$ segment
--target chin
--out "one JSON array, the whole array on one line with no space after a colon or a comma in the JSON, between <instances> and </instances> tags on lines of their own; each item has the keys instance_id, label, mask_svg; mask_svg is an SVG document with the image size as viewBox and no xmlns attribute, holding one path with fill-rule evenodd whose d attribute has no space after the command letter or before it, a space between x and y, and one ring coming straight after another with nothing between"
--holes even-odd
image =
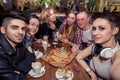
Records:
<instances>
[{"instance_id":1,"label":"chin","mask_svg":"<svg viewBox=\"0 0 120 80\"><path fill-rule=\"evenodd\" d=\"M102 42L98 41L94 41L95 43L100 44Z\"/></svg>"}]
</instances>

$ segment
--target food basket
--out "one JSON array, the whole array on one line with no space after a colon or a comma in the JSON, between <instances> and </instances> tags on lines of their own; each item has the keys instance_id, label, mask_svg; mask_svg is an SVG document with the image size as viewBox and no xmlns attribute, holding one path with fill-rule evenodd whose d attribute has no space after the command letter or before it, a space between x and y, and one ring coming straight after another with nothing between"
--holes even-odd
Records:
<instances>
[{"instance_id":1,"label":"food basket","mask_svg":"<svg viewBox=\"0 0 120 80\"><path fill-rule=\"evenodd\" d=\"M67 64L71 62L75 55L69 50L70 51L63 50L59 48L55 48L57 49L52 49L42 57L43 60L56 67L63 67L67 65Z\"/></svg>"}]
</instances>

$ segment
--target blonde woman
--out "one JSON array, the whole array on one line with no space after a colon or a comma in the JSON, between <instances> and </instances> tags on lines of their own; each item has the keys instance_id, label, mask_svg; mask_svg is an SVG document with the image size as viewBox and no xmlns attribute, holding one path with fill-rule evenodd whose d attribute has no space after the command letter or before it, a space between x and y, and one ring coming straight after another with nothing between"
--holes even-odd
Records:
<instances>
[{"instance_id":1,"label":"blonde woman","mask_svg":"<svg viewBox=\"0 0 120 80\"><path fill-rule=\"evenodd\" d=\"M38 33L36 35L37 38L44 38L42 37L46 35L50 38L51 38L54 30L55 30L56 27L54 23L56 20L56 14L54 9L52 8L46 8L44 9L43 9L40 15L41 22L40 25Z\"/></svg>"}]
</instances>

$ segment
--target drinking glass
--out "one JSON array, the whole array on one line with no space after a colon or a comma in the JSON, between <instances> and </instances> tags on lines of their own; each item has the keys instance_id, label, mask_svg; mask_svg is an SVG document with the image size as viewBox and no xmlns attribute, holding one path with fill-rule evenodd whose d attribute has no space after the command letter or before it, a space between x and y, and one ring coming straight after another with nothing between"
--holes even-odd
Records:
<instances>
[{"instance_id":1,"label":"drinking glass","mask_svg":"<svg viewBox=\"0 0 120 80\"><path fill-rule=\"evenodd\" d=\"M43 39L42 44L42 46L44 50L44 53L47 53L48 43L48 41L44 41Z\"/></svg>"}]
</instances>

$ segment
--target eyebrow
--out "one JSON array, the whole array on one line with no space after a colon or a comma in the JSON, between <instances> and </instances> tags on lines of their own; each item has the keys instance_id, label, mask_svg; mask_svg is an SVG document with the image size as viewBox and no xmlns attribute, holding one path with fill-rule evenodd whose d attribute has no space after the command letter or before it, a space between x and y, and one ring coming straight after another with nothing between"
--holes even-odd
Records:
<instances>
[{"instance_id":1,"label":"eyebrow","mask_svg":"<svg viewBox=\"0 0 120 80\"><path fill-rule=\"evenodd\" d=\"M20 27L17 25L11 25L11 27Z\"/></svg>"},{"instance_id":2,"label":"eyebrow","mask_svg":"<svg viewBox=\"0 0 120 80\"><path fill-rule=\"evenodd\" d=\"M17 25L16 25L11 25L11 27L22 27ZM22 26L24 28L25 27L27 26Z\"/></svg>"}]
</instances>

